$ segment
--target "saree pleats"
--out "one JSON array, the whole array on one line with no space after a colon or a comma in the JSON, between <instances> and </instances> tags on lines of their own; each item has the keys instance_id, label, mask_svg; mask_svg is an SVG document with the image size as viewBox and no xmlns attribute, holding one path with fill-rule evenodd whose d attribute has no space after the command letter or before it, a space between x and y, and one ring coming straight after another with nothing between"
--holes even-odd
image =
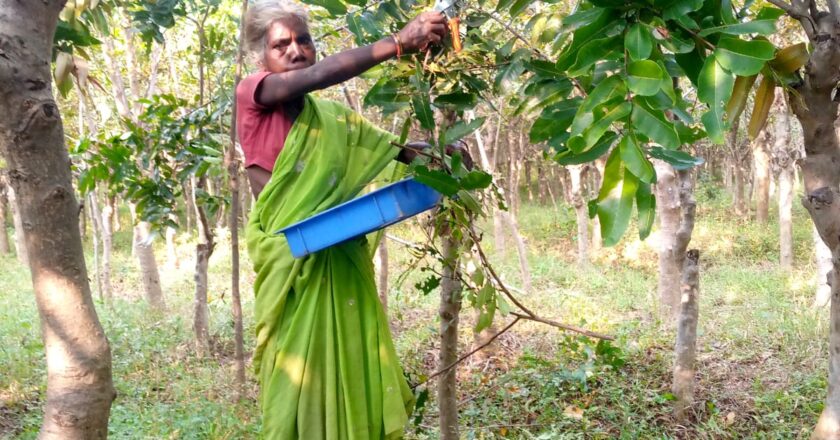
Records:
<instances>
[{"instance_id":1,"label":"saree pleats","mask_svg":"<svg viewBox=\"0 0 840 440\"><path fill-rule=\"evenodd\" d=\"M397 150L389 144L395 137L374 127L360 116L339 104L307 97L303 111L292 128L271 178L255 205L246 232L249 253L257 273L255 284L255 311L257 343L253 362L261 387L264 438L272 440L312 439L359 440L400 438L413 404L412 394L405 381L393 344L386 317L378 298L369 248L364 238L355 239L300 259L293 259L283 236L273 234L280 229L352 198L396 156Z\"/></svg>"}]
</instances>

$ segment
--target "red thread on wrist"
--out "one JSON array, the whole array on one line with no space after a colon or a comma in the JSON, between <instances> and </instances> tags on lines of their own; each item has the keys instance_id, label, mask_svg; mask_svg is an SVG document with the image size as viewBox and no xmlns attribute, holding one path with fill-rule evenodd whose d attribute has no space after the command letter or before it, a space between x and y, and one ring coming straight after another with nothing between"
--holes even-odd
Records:
<instances>
[{"instance_id":1,"label":"red thread on wrist","mask_svg":"<svg viewBox=\"0 0 840 440\"><path fill-rule=\"evenodd\" d=\"M396 57L399 58L403 55L403 48L402 43L398 36L395 32L392 36L396 44Z\"/></svg>"}]
</instances>

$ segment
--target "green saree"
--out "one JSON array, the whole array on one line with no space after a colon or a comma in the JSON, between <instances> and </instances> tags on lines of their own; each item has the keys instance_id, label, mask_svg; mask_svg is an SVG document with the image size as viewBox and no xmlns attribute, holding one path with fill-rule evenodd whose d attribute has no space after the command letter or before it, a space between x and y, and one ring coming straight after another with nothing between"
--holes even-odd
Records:
<instances>
[{"instance_id":1,"label":"green saree","mask_svg":"<svg viewBox=\"0 0 840 440\"><path fill-rule=\"evenodd\" d=\"M255 292L256 346L254 363L261 390L264 438L271 440L304 439L308 440L333 439L363 440L401 438L413 403L413 396L404 379L392 341L387 320L377 296L372 262L366 239L359 238L300 259L293 259L283 236L273 234L279 229L353 198L395 157L398 151L389 143L396 137L375 127L359 115L339 104L307 96L303 110L294 124L275 165L271 179L260 195L252 212L246 232L248 250L256 271Z\"/></svg>"}]
</instances>

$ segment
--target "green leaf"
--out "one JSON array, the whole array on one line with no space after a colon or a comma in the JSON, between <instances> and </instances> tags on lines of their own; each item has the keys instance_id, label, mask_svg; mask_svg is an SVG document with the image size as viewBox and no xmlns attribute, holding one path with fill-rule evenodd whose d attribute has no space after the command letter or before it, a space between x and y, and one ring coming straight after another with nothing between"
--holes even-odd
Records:
<instances>
[{"instance_id":1,"label":"green leaf","mask_svg":"<svg viewBox=\"0 0 840 440\"><path fill-rule=\"evenodd\" d=\"M585 26L587 26L597 21L606 15L607 15L608 11L602 8L591 8L566 16L562 21L562 25L560 29L560 33L564 33L573 32Z\"/></svg>"},{"instance_id":2,"label":"green leaf","mask_svg":"<svg viewBox=\"0 0 840 440\"><path fill-rule=\"evenodd\" d=\"M649 60L632 61L627 68L628 77L627 81L629 89L636 94L644 96L651 96L656 94L666 83L670 81L665 71L656 62Z\"/></svg>"},{"instance_id":3,"label":"green leaf","mask_svg":"<svg viewBox=\"0 0 840 440\"><path fill-rule=\"evenodd\" d=\"M640 183L636 193L636 202L638 217L638 224L640 240L645 240L650 234L654 221L656 205L656 201L654 196L651 191L651 186L646 183Z\"/></svg>"},{"instance_id":4,"label":"green leaf","mask_svg":"<svg viewBox=\"0 0 840 440\"><path fill-rule=\"evenodd\" d=\"M631 173L626 172L617 148L608 158L605 168L602 186L597 199L596 210L600 221L602 237L606 246L616 245L628 227L638 183L637 178Z\"/></svg>"},{"instance_id":5,"label":"green leaf","mask_svg":"<svg viewBox=\"0 0 840 440\"><path fill-rule=\"evenodd\" d=\"M625 97L627 90L625 83L620 75L613 75L603 80L593 89L582 103L576 114L571 126L571 136L576 136L580 134L595 121L593 112L597 107L609 105L614 101Z\"/></svg>"},{"instance_id":6,"label":"green leaf","mask_svg":"<svg viewBox=\"0 0 840 440\"><path fill-rule=\"evenodd\" d=\"M428 97L428 94L424 93L416 93L411 96L412 108L423 129L428 130L434 130L435 124L434 117Z\"/></svg>"},{"instance_id":7,"label":"green leaf","mask_svg":"<svg viewBox=\"0 0 840 440\"><path fill-rule=\"evenodd\" d=\"M538 143L550 139L563 133L569 128L582 101L581 97L576 97L545 108L540 116L535 122L530 131L529 136L531 143Z\"/></svg>"},{"instance_id":8,"label":"green leaf","mask_svg":"<svg viewBox=\"0 0 840 440\"><path fill-rule=\"evenodd\" d=\"M634 103L631 118L631 122L635 130L645 135L652 141L666 148L675 149L680 146L680 140L673 123L667 120L661 111L655 111L648 108L639 101L634 99Z\"/></svg>"},{"instance_id":9,"label":"green leaf","mask_svg":"<svg viewBox=\"0 0 840 440\"><path fill-rule=\"evenodd\" d=\"M473 170L461 179L461 185L465 190L484 189L488 187L492 182L492 175L480 170Z\"/></svg>"},{"instance_id":10,"label":"green leaf","mask_svg":"<svg viewBox=\"0 0 840 440\"><path fill-rule=\"evenodd\" d=\"M775 48L769 41L763 40L754 40L748 41L730 37L723 37L719 41L715 50L715 57L720 65L734 74L742 76L750 76L759 73L767 61L772 60L775 54Z\"/></svg>"},{"instance_id":11,"label":"green leaf","mask_svg":"<svg viewBox=\"0 0 840 440\"><path fill-rule=\"evenodd\" d=\"M320 6L326 9L331 15L336 16L341 15L347 13L347 9L345 5L339 0L304 0L304 3Z\"/></svg>"},{"instance_id":12,"label":"green leaf","mask_svg":"<svg viewBox=\"0 0 840 440\"><path fill-rule=\"evenodd\" d=\"M597 62L617 58L623 49L622 41L618 36L614 36L591 41L580 48L574 63L568 70L567 75L574 78L586 74L591 67Z\"/></svg>"},{"instance_id":13,"label":"green leaf","mask_svg":"<svg viewBox=\"0 0 840 440\"><path fill-rule=\"evenodd\" d=\"M731 24L703 29L703 30L699 32L699 36L704 37L717 33L720 33L732 35L753 34L757 34L766 36L771 35L776 32L775 21L774 19L766 19L764 20L756 20L748 22Z\"/></svg>"},{"instance_id":14,"label":"green leaf","mask_svg":"<svg viewBox=\"0 0 840 440\"><path fill-rule=\"evenodd\" d=\"M473 108L477 102L477 96L471 93L457 92L438 96L434 101L435 106L439 108L446 108L461 111Z\"/></svg>"},{"instance_id":15,"label":"green leaf","mask_svg":"<svg viewBox=\"0 0 840 440\"><path fill-rule=\"evenodd\" d=\"M662 18L666 20L673 20L686 15L691 12L693 12L701 8L705 0L680 0L665 8L662 13Z\"/></svg>"},{"instance_id":16,"label":"green leaf","mask_svg":"<svg viewBox=\"0 0 840 440\"><path fill-rule=\"evenodd\" d=\"M704 60L697 48L689 52L681 54L675 54L674 57L676 62L686 75L695 87L697 87L699 75L704 65Z\"/></svg>"},{"instance_id":17,"label":"green leaf","mask_svg":"<svg viewBox=\"0 0 840 440\"><path fill-rule=\"evenodd\" d=\"M529 5L536 0L516 0L510 8L509 13L510 18L514 18L524 11Z\"/></svg>"},{"instance_id":18,"label":"green leaf","mask_svg":"<svg viewBox=\"0 0 840 440\"><path fill-rule=\"evenodd\" d=\"M552 159L562 165L573 165L591 162L599 158L607 152L608 152L618 136L613 132L607 132L596 144L589 149L581 153L577 154L566 147L562 148Z\"/></svg>"},{"instance_id":19,"label":"green leaf","mask_svg":"<svg viewBox=\"0 0 840 440\"><path fill-rule=\"evenodd\" d=\"M723 108L724 103L731 97L735 79L734 75L726 70L717 62L715 53L706 58L704 65L698 77L698 98L712 108Z\"/></svg>"},{"instance_id":20,"label":"green leaf","mask_svg":"<svg viewBox=\"0 0 840 440\"><path fill-rule=\"evenodd\" d=\"M723 110L718 107L716 108L711 108L701 116L701 120L710 139L713 143L721 145L725 142L724 136L725 134L725 129L723 119L724 114Z\"/></svg>"},{"instance_id":21,"label":"green leaf","mask_svg":"<svg viewBox=\"0 0 840 440\"><path fill-rule=\"evenodd\" d=\"M622 102L610 109L602 116L596 119L580 136L572 137L567 143L569 149L576 153L580 153L596 144L599 139L607 132L611 124L629 115L633 107L631 103L623 100Z\"/></svg>"},{"instance_id":22,"label":"green leaf","mask_svg":"<svg viewBox=\"0 0 840 440\"><path fill-rule=\"evenodd\" d=\"M479 117L467 123L463 121L459 121L457 122L445 132L444 139L444 144L451 144L474 132L477 129L484 123L485 119L484 117Z\"/></svg>"},{"instance_id":23,"label":"green leaf","mask_svg":"<svg viewBox=\"0 0 840 440\"><path fill-rule=\"evenodd\" d=\"M645 156L643 152L631 135L625 135L619 143L620 156L625 165L626 169L632 173L641 181L649 184L655 182L656 174L652 165Z\"/></svg>"},{"instance_id":24,"label":"green leaf","mask_svg":"<svg viewBox=\"0 0 840 440\"><path fill-rule=\"evenodd\" d=\"M424 166L418 166L413 169L416 180L427 185L441 193L447 196L454 196L461 188L457 180L443 171L435 170L430 170Z\"/></svg>"},{"instance_id":25,"label":"green leaf","mask_svg":"<svg viewBox=\"0 0 840 440\"><path fill-rule=\"evenodd\" d=\"M684 170L689 169L695 166L702 165L705 161L701 158L696 158L685 152L677 150L669 150L654 146L649 149L650 156L664 161L672 165L677 170Z\"/></svg>"},{"instance_id":26,"label":"green leaf","mask_svg":"<svg viewBox=\"0 0 840 440\"><path fill-rule=\"evenodd\" d=\"M526 62L527 69L542 77L552 78L563 77L565 73L556 67L556 64L548 61L538 59L534 59Z\"/></svg>"},{"instance_id":27,"label":"green leaf","mask_svg":"<svg viewBox=\"0 0 840 440\"><path fill-rule=\"evenodd\" d=\"M632 60L641 60L646 59L650 56L653 46L653 39L649 29L644 25L640 23L636 23L627 31L624 42L625 48Z\"/></svg>"}]
</instances>

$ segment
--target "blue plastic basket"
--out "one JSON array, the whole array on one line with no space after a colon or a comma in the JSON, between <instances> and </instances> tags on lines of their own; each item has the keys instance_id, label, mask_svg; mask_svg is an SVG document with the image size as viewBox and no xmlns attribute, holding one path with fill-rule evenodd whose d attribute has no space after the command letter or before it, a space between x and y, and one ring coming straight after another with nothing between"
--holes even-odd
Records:
<instances>
[{"instance_id":1,"label":"blue plastic basket","mask_svg":"<svg viewBox=\"0 0 840 440\"><path fill-rule=\"evenodd\" d=\"M276 232L285 235L294 257L299 258L326 248L394 224L430 209L436 205L441 198L441 194L426 185L411 179L406 179L382 188L327 210Z\"/></svg>"}]
</instances>

